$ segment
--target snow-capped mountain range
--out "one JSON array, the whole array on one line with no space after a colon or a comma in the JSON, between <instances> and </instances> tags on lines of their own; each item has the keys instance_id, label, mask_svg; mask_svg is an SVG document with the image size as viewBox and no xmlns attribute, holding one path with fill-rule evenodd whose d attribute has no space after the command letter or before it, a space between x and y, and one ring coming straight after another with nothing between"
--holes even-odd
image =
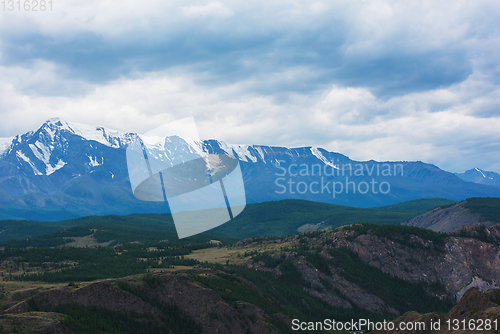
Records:
<instances>
[{"instance_id":1,"label":"snow-capped mountain range","mask_svg":"<svg viewBox=\"0 0 500 334\"><path fill-rule=\"evenodd\" d=\"M134 133L123 133L109 129L68 122L55 118L49 120L36 130L10 138L0 138L0 219L19 218L45 220L55 220L86 215L113 214L126 214L138 212L167 212L169 207L164 203L144 202L134 199L128 177L126 147L139 136ZM458 200L474 196L487 196L500 197L500 174L476 169L455 175L423 162L398 162L354 161L341 154L314 147L289 148L254 145L231 145L214 139L190 143L192 149L213 154L227 154L238 158L245 183L247 203L296 198L361 207L381 206L418 198L442 197ZM157 158L169 159L168 152L158 149Z\"/></svg>"}]
</instances>

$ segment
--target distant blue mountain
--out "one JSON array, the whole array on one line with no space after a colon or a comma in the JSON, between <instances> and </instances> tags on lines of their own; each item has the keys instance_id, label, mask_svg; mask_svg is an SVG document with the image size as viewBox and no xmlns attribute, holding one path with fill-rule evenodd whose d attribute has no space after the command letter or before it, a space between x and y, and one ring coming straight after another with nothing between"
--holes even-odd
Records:
<instances>
[{"instance_id":1,"label":"distant blue mountain","mask_svg":"<svg viewBox=\"0 0 500 334\"><path fill-rule=\"evenodd\" d=\"M142 202L133 196L128 175L126 159L126 146L139 136L133 133L122 133L104 128L66 122L56 118L45 122L39 129L11 138L0 139L0 217L12 217L41 220L56 220L91 215L167 212L169 207L164 203ZM215 154L230 154L239 159L245 183L247 202L251 203L294 198L359 207L372 207L392 204L414 199L439 197L459 200L477 196L500 197L500 189L497 182L486 184L479 179L465 179L462 174L455 175L430 164L404 161L397 162L355 161L344 155L312 147L291 148L254 145L233 145L213 140L191 143L195 150ZM492 175L482 171L488 177Z\"/></svg>"},{"instance_id":2,"label":"distant blue mountain","mask_svg":"<svg viewBox=\"0 0 500 334\"><path fill-rule=\"evenodd\" d=\"M465 181L494 186L500 187L500 174L493 172L489 171L485 171L478 168L474 168L462 173L455 173L455 175Z\"/></svg>"}]
</instances>

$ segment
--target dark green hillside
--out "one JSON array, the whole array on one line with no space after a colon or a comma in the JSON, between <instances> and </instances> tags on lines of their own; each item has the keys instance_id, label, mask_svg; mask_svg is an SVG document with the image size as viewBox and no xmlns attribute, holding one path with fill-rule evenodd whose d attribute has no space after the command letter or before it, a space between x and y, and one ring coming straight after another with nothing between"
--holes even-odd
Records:
<instances>
[{"instance_id":1,"label":"dark green hillside","mask_svg":"<svg viewBox=\"0 0 500 334\"><path fill-rule=\"evenodd\" d=\"M215 238L224 243L232 243L238 240L232 237L227 237L221 233L216 235L212 233L206 233L179 240L170 214L158 215L160 214L134 214L127 216L114 216L92 217L81 218L64 222L65 223L74 223L77 221L82 224L52 233L26 238L3 241L0 246L17 247L53 247L60 246L73 241L75 238L93 234L93 239L98 243L109 242L113 245L131 242L140 242L146 244L150 243L154 244L161 240L169 240L169 244L190 244L205 243ZM36 222L28 222L33 225Z\"/></svg>"},{"instance_id":2,"label":"dark green hillside","mask_svg":"<svg viewBox=\"0 0 500 334\"><path fill-rule=\"evenodd\" d=\"M298 233L301 226L309 225L313 229L333 228L358 222L395 225L410 219L422 212L438 206L452 205L454 201L443 199L422 199L383 207L367 209L350 207L300 200L287 200L252 204L248 204L243 212L232 221L199 235L185 239L189 242L203 242L215 238L240 239L250 237L289 235ZM83 225L98 230L95 236L99 242L114 241L118 243L135 241L152 242L164 239L176 240L177 236L171 214L133 214L125 216L114 215L85 217L57 222L45 222L9 220L0 221L0 242L13 246L23 247L30 246L57 246L68 242L61 238L79 236L70 234L60 235L56 233L49 236L45 235L61 230ZM470 198L465 206L473 212L481 213L486 219L500 223L500 198ZM31 238L20 242L6 242L10 240Z\"/></svg>"},{"instance_id":3,"label":"dark green hillside","mask_svg":"<svg viewBox=\"0 0 500 334\"><path fill-rule=\"evenodd\" d=\"M97 230L94 236L98 242L114 241L114 243L119 243L139 241L145 243L153 243L167 239L171 242L184 244L193 243L204 243L216 238L221 241L227 243L235 242L237 239L229 235L222 233L214 233L211 231L180 240L178 238L172 218L171 214L161 214L163 215L150 214L146 215L137 214L126 216L109 216L104 219L100 219L86 225Z\"/></svg>"},{"instance_id":4,"label":"dark green hillside","mask_svg":"<svg viewBox=\"0 0 500 334\"><path fill-rule=\"evenodd\" d=\"M249 327L260 318L259 313L246 308L250 304L257 305L266 315L265 322L279 329L280 333L294 333L276 314L312 322L330 319L345 321L361 318L373 320L393 319L407 311L416 310L423 313L434 312L443 313L451 307L454 292L444 284L449 278L447 271L441 269L443 261L449 257L449 248L443 247L450 238L459 238L417 227L368 223L351 225L330 231L315 231L282 238L256 238L226 247L215 246L205 242L217 235L215 230L186 239L159 243L158 240L175 234L172 222L162 215L132 215L124 216L89 217L84 224L51 234L17 242L26 246L31 242L54 242L89 236L100 242L114 240L115 247L6 248L0 252L1 280L10 284L28 284L33 281L45 282L68 283L61 291L85 291L86 281L129 276L120 280L100 282L106 291L114 291L110 284L137 297L146 303L160 309L161 316L138 315L74 305L68 308L37 309L37 301L43 301L44 290L27 300L29 308L25 311L43 310L60 312L69 316L63 323L76 333L109 332L112 324L123 333L137 332L141 320L145 323L143 332L164 332L163 324L179 318L179 327L190 333L195 331L190 327L197 319L185 317L181 307L202 309L220 297L224 306L232 309L233 317L211 306L204 321L221 322L228 324L243 322ZM256 226L274 229L273 222L285 229L285 222L292 224L314 223L336 219L344 222L357 220L394 221L412 213L349 208L302 201L282 201L249 206L245 215L255 214ZM166 304L156 299L169 293L174 299L182 289L182 299L195 296L191 303ZM471 263L471 270L483 271L481 260ZM477 258L484 258L488 248L477 247ZM438 279L426 279L419 273L433 273ZM465 270L470 264L456 262L458 269ZM211 252L218 263L202 257ZM188 269L178 268L172 273L172 266L195 266ZM489 201L478 200L475 207L480 208ZM111 297L104 306L113 309L113 301ZM227 244L238 239L217 238ZM53 300L53 296L47 291L46 300ZM491 203L485 207L495 210L496 206ZM208 291L205 299L197 299ZM249 227L244 233L253 232Z\"/></svg>"},{"instance_id":5,"label":"dark green hillside","mask_svg":"<svg viewBox=\"0 0 500 334\"><path fill-rule=\"evenodd\" d=\"M229 305L236 305L239 300L259 306L265 312L270 314L281 313L293 318L298 318L304 321L317 321L321 319L335 319L345 321L359 317L369 318L373 320L383 320L385 315L371 312L356 307L348 309L333 307L324 301L306 292L304 288L311 288L310 283L302 279L297 267L291 261L285 261L278 266L283 275L277 276L269 272L254 270L239 266L212 266L224 272L207 277L205 273L192 273L193 277L202 284L218 293ZM292 333L289 327L281 329L286 333ZM251 282L251 285L245 282Z\"/></svg>"},{"instance_id":6,"label":"dark green hillside","mask_svg":"<svg viewBox=\"0 0 500 334\"><path fill-rule=\"evenodd\" d=\"M416 212L423 213L431 210L438 207L454 204L458 202L453 200L442 198L430 198L426 199L420 199L408 201L386 206L378 207L376 209L387 211L399 211Z\"/></svg>"},{"instance_id":7,"label":"dark green hillside","mask_svg":"<svg viewBox=\"0 0 500 334\"><path fill-rule=\"evenodd\" d=\"M189 242L205 242L213 238L222 239L240 239L249 237L289 235L298 233L301 226L308 225L312 229L333 228L358 222L363 222L377 224L398 224L415 216L419 213L416 209L432 206L441 205L448 200L424 200L425 204L419 203L395 205L391 208L384 209L380 208L367 209L350 207L300 200L284 200L282 201L248 204L243 212L233 220L216 228L196 236L185 239ZM80 235L72 235L71 228L77 226L85 226L97 230L95 237L99 242L114 241L118 243L137 241L146 242L156 242L163 239L176 240L177 236L171 214L133 214L125 216L114 215L85 217L55 222L16 221L12 220L0 221L0 243L16 247L37 246L41 247L63 245L66 241L62 237L76 237ZM69 229L64 235L53 233L64 229ZM20 242L6 242L10 240L31 238ZM405 206L412 211L404 211Z\"/></svg>"},{"instance_id":8,"label":"dark green hillside","mask_svg":"<svg viewBox=\"0 0 500 334\"><path fill-rule=\"evenodd\" d=\"M40 210L20 209L7 209L7 210L0 208L0 219L24 220L28 220L50 222L66 220L77 218L83 215L75 212L65 210L45 211Z\"/></svg>"},{"instance_id":9,"label":"dark green hillside","mask_svg":"<svg viewBox=\"0 0 500 334\"><path fill-rule=\"evenodd\" d=\"M166 269L176 265L189 266L197 265L198 261L184 258L194 249L213 246L209 244L201 244L185 246L176 246L163 243L159 244L126 243L115 248L109 247L87 248L64 247L60 248L32 248L28 249L8 248L0 252L0 263L4 263L9 268L6 274L2 273L3 280L37 281L52 282L90 281L100 279L122 277L135 274L140 274L155 269Z\"/></svg>"},{"instance_id":10,"label":"dark green hillside","mask_svg":"<svg viewBox=\"0 0 500 334\"><path fill-rule=\"evenodd\" d=\"M485 198L480 198L476 197L474 198L470 198L466 200L465 207L474 213L478 213L482 215L485 219L495 223L500 223L500 198L493 198L489 197Z\"/></svg>"},{"instance_id":11,"label":"dark green hillside","mask_svg":"<svg viewBox=\"0 0 500 334\"><path fill-rule=\"evenodd\" d=\"M300 200L282 200L284 201L268 202L247 205L244 212L231 221L210 231L214 234L221 233L239 238L265 236L277 236L290 235L298 233L298 228L307 224L314 225L321 224L320 228L328 227L333 228L358 222L363 222L377 224L398 224L417 215L417 212L386 211L378 209L368 209L343 206Z\"/></svg>"},{"instance_id":12,"label":"dark green hillside","mask_svg":"<svg viewBox=\"0 0 500 334\"><path fill-rule=\"evenodd\" d=\"M11 215L2 213L0 211L0 220L17 220L20 219L16 217Z\"/></svg>"},{"instance_id":13,"label":"dark green hillside","mask_svg":"<svg viewBox=\"0 0 500 334\"><path fill-rule=\"evenodd\" d=\"M8 240L24 238L51 233L57 231L67 228L83 224L86 219L80 219L76 219L57 222L28 221L24 220L0 220L0 242Z\"/></svg>"}]
</instances>

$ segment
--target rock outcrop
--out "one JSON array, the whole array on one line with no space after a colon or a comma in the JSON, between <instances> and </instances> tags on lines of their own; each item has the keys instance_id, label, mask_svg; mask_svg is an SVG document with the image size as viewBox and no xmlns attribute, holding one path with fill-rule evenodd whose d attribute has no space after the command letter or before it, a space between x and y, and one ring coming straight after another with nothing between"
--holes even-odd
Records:
<instances>
[{"instance_id":1,"label":"rock outcrop","mask_svg":"<svg viewBox=\"0 0 500 334\"><path fill-rule=\"evenodd\" d=\"M422 314L415 312L408 312L393 321L394 326L393 330L386 329L386 330L371 331L370 334L415 334L430 333L434 334L455 333L499 333L500 327L500 289L494 289L482 292L475 288L470 288L464 294L457 305L450 310L446 315L439 315L434 313ZM405 328L413 328L410 330Z\"/></svg>"}]
</instances>

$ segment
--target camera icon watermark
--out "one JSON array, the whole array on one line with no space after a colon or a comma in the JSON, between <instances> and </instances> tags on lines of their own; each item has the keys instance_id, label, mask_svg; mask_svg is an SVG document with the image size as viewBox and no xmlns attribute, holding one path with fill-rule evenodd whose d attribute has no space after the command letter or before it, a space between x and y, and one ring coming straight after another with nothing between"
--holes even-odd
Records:
<instances>
[{"instance_id":1,"label":"camera icon watermark","mask_svg":"<svg viewBox=\"0 0 500 334\"><path fill-rule=\"evenodd\" d=\"M206 153L199 137L194 119L190 117L164 125L137 137L127 148L127 163L130 181L133 193L136 198L143 201L168 202L179 238L184 238L204 232L220 225L232 219L242 212L246 205L246 198L243 179L238 159L225 153Z\"/></svg>"}]
</instances>

